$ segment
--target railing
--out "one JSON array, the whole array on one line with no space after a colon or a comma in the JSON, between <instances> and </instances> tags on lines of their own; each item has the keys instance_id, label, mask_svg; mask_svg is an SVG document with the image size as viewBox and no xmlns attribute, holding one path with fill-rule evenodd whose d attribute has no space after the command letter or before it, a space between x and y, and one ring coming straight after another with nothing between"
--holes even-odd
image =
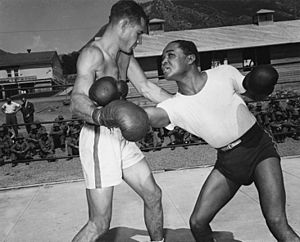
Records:
<instances>
[{"instance_id":1,"label":"railing","mask_svg":"<svg viewBox=\"0 0 300 242\"><path fill-rule=\"evenodd\" d=\"M14 83L16 84L21 83L27 81L34 81L38 80L37 77L38 76L25 76L23 77L14 77L0 78L0 84L10 83Z\"/></svg>"}]
</instances>

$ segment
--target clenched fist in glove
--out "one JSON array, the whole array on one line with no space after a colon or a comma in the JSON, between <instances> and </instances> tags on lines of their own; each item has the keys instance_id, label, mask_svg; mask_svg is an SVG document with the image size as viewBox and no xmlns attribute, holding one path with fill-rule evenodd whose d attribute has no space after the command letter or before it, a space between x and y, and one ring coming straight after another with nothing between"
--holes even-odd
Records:
<instances>
[{"instance_id":1,"label":"clenched fist in glove","mask_svg":"<svg viewBox=\"0 0 300 242\"><path fill-rule=\"evenodd\" d=\"M148 130L149 126L149 120L146 112L142 108L131 102L123 100L114 100L109 103L105 106L101 108L95 108L92 114L92 117L95 123L101 125L105 126L109 128L120 128L121 132L123 136L126 140L135 142L143 138L146 134Z\"/></svg>"},{"instance_id":2,"label":"clenched fist in glove","mask_svg":"<svg viewBox=\"0 0 300 242\"><path fill-rule=\"evenodd\" d=\"M118 80L120 81L116 81L118 92L119 90L120 99L126 100L126 97L128 93L129 89L127 84L126 81L122 80Z\"/></svg>"},{"instance_id":3,"label":"clenched fist in glove","mask_svg":"<svg viewBox=\"0 0 300 242\"><path fill-rule=\"evenodd\" d=\"M268 95L272 93L276 84L278 80L279 76L278 72L270 65L261 65L253 68L245 77L243 81L243 85L247 92L244 94L254 100L259 101L265 99Z\"/></svg>"},{"instance_id":4,"label":"clenched fist in glove","mask_svg":"<svg viewBox=\"0 0 300 242\"><path fill-rule=\"evenodd\" d=\"M108 76L104 76L104 77L97 79L92 85L89 90L89 98L96 103L101 106L105 106L106 105L113 100L117 100L120 99L120 93L117 86L117 82L114 77Z\"/></svg>"}]
</instances>

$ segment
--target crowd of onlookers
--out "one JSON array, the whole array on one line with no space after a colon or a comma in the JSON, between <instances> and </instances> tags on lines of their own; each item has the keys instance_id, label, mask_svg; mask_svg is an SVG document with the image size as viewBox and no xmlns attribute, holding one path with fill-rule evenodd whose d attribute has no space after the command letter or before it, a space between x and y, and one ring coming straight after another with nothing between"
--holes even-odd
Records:
<instances>
[{"instance_id":1,"label":"crowd of onlookers","mask_svg":"<svg viewBox=\"0 0 300 242\"><path fill-rule=\"evenodd\" d=\"M272 95L269 102L258 102L254 105L255 104L248 104L249 109L254 113L259 124L266 128L274 138L277 143L283 143L287 137L293 138L295 140L300 140L300 98L296 92L287 94L279 91ZM295 96L295 98L290 98L288 97Z\"/></svg>"},{"instance_id":2,"label":"crowd of onlookers","mask_svg":"<svg viewBox=\"0 0 300 242\"><path fill-rule=\"evenodd\" d=\"M12 166L16 166L20 161L29 164L31 159L44 159L53 162L60 158L64 157L67 159L71 159L79 154L78 146L79 140L79 135L83 122L75 117L70 120L66 120L62 115L58 115L52 123L46 125L38 121L31 122L25 122L26 134L18 132L18 126L14 125L4 124L0 126L0 165L5 164L5 160L11 160ZM283 143L288 136L295 140L300 140L300 98L295 92L286 94L278 90L271 96L269 100L261 102L253 102L247 103L250 110L255 116L259 124L263 126L274 138L277 143ZM173 130L169 130L165 128L150 128L143 140L136 142L143 152L160 150L164 147L168 147L172 150L179 146L187 149L189 145L205 144L205 141L178 127ZM26 99L24 99L23 106L26 104Z\"/></svg>"},{"instance_id":3,"label":"crowd of onlookers","mask_svg":"<svg viewBox=\"0 0 300 242\"><path fill-rule=\"evenodd\" d=\"M12 166L16 166L18 163L22 162L29 164L32 159L44 159L53 162L57 160L57 149L61 150L60 157L64 156L68 159L72 159L73 156L79 154L78 146L79 140L79 133L83 123L77 119L66 121L62 115L58 115L50 126L46 127L43 123L36 121L26 128L28 134L19 133L21 132L15 133L11 126L4 125L0 126L0 165L5 164L5 160L9 160L12 162Z\"/></svg>"}]
</instances>

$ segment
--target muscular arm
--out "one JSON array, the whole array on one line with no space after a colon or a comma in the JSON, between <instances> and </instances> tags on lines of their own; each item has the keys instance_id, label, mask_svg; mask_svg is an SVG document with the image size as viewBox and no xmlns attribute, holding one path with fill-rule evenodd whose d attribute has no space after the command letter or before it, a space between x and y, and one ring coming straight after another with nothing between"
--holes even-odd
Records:
<instances>
[{"instance_id":1,"label":"muscular arm","mask_svg":"<svg viewBox=\"0 0 300 242\"><path fill-rule=\"evenodd\" d=\"M171 97L172 95L147 79L144 73L136 59L132 56L128 67L127 75L129 79L141 95L151 100L152 102L157 103L161 102Z\"/></svg>"},{"instance_id":2,"label":"muscular arm","mask_svg":"<svg viewBox=\"0 0 300 242\"><path fill-rule=\"evenodd\" d=\"M150 122L151 126L159 128L160 127L164 127L171 123L170 122L168 115L165 110L161 109L163 108L150 107L146 107L145 110L147 112Z\"/></svg>"},{"instance_id":3,"label":"muscular arm","mask_svg":"<svg viewBox=\"0 0 300 242\"><path fill-rule=\"evenodd\" d=\"M90 123L94 123L91 117L92 112L95 107L94 103L90 99L88 94L90 86L93 84L95 76L97 65L103 61L103 56L100 51L93 47L89 47L84 49L80 55L77 62L77 77L73 89L71 99L71 111L75 114L80 118Z\"/></svg>"}]
</instances>

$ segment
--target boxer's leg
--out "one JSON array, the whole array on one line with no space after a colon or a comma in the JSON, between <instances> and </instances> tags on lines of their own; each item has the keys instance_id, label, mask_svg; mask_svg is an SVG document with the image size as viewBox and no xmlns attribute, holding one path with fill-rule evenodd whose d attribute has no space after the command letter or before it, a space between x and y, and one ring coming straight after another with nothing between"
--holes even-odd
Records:
<instances>
[{"instance_id":1,"label":"boxer's leg","mask_svg":"<svg viewBox=\"0 0 300 242\"><path fill-rule=\"evenodd\" d=\"M109 230L112 212L112 207L113 187L106 187L108 188L94 189L86 189L86 193L88 205L88 209L89 219L88 221L72 240L74 242L89 242L96 241Z\"/></svg>"},{"instance_id":2,"label":"boxer's leg","mask_svg":"<svg viewBox=\"0 0 300 242\"><path fill-rule=\"evenodd\" d=\"M281 166L278 158L272 157L274 158L269 158L259 163L256 168L254 175L254 181L258 191L259 195L260 202L263 214L266 220L267 225L274 236L278 241L295 242L299 242L300 239L289 225L287 220L285 207L286 205L286 197Z\"/></svg>"},{"instance_id":3,"label":"boxer's leg","mask_svg":"<svg viewBox=\"0 0 300 242\"><path fill-rule=\"evenodd\" d=\"M163 237L163 215L161 197L161 190L155 181L151 171L144 157L141 161L123 170L123 178L134 191L143 199L144 203L144 217L147 229L149 233L150 237L152 241L162 241Z\"/></svg>"},{"instance_id":4,"label":"boxer's leg","mask_svg":"<svg viewBox=\"0 0 300 242\"><path fill-rule=\"evenodd\" d=\"M201 190L199 195L195 206L190 219L190 226L193 234L197 242L211 242L213 241L211 228L210 228L209 224L220 209L235 195L238 190L240 186L228 179L218 170L214 168L206 180Z\"/></svg>"}]
</instances>

